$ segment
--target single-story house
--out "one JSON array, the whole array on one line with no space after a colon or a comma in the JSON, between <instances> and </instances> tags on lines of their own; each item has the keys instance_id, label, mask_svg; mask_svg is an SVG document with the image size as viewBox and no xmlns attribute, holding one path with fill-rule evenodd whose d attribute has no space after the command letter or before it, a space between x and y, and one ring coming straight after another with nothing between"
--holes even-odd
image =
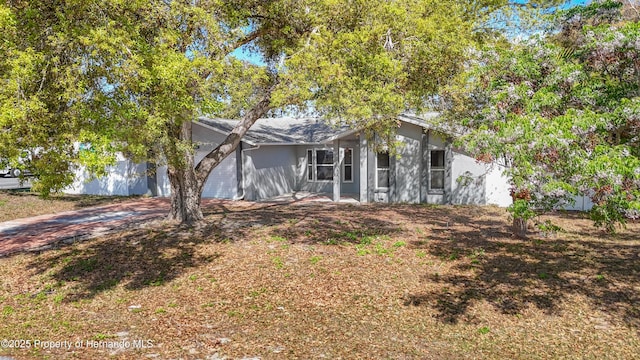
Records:
<instances>
[{"instance_id":1,"label":"single-story house","mask_svg":"<svg viewBox=\"0 0 640 360\"><path fill-rule=\"evenodd\" d=\"M268 118L258 120L246 134L237 150L213 170L205 186L203 197L210 198L261 200L299 191L328 194L336 201L343 196L349 196L361 202L392 202L450 204L494 204L507 207L511 202L508 183L499 165L480 163L460 150L453 147L446 135L431 128L424 119L438 115L431 112L423 117L404 115L399 116L398 140L402 143L397 157L384 152L376 153L361 131L345 128L335 128L318 118ZM84 181L82 176L68 189L69 193L107 194L116 195L151 194L157 196L170 196L166 167L153 168L152 164L136 164L122 157L109 176L88 182ZM221 142L234 126L235 120L203 118L193 122L193 141L197 144L196 163Z\"/></svg>"}]
</instances>

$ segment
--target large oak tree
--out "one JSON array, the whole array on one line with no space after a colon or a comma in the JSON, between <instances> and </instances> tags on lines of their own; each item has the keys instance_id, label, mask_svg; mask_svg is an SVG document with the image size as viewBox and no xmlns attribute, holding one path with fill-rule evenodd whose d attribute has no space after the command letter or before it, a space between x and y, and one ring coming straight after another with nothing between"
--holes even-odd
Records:
<instances>
[{"instance_id":1,"label":"large oak tree","mask_svg":"<svg viewBox=\"0 0 640 360\"><path fill-rule=\"evenodd\" d=\"M0 4L0 156L15 159L21 149L37 147L43 149L31 165L38 171L37 187L44 193L61 189L71 183L77 164L100 176L119 151L136 160L149 159L167 164L171 190L171 219L191 223L201 220L200 200L203 187L212 169L234 150L254 121L273 112L310 109L316 114L359 127L368 127L382 134L393 134L396 115L408 109L418 110L459 71L467 49L476 41L481 41L496 12L523 6L521 1L489 0L462 2L451 0L125 0L92 1L88 0L44 1L10 0ZM191 121L202 114L240 119L230 135L198 164L194 163L194 145L191 140ZM557 3L549 0L533 2L529 5ZM239 51L254 61L239 60ZM89 144L80 150L78 143Z\"/></svg>"}]
</instances>

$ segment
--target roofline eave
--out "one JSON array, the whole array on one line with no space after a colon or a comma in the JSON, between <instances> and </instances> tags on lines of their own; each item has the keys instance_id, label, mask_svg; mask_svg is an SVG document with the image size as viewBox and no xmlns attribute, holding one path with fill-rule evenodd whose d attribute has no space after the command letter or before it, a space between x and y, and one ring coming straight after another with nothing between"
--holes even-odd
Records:
<instances>
[{"instance_id":1,"label":"roofline eave","mask_svg":"<svg viewBox=\"0 0 640 360\"><path fill-rule=\"evenodd\" d=\"M363 130L362 128L358 128L356 129L351 129L343 132L330 137L322 141L323 144L329 143L344 137L357 133Z\"/></svg>"},{"instance_id":2,"label":"roofline eave","mask_svg":"<svg viewBox=\"0 0 640 360\"><path fill-rule=\"evenodd\" d=\"M218 129L205 123L196 120L193 122L207 129L211 130L224 136L228 136L229 134ZM248 140L246 137L242 137L244 138L241 138L241 141L246 143L252 146L256 146L261 144L251 140Z\"/></svg>"}]
</instances>

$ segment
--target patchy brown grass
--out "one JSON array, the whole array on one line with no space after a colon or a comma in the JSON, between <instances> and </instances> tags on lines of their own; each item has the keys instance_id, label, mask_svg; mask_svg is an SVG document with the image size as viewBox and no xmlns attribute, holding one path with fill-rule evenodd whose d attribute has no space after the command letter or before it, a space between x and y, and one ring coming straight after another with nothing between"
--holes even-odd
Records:
<instances>
[{"instance_id":1,"label":"patchy brown grass","mask_svg":"<svg viewBox=\"0 0 640 360\"><path fill-rule=\"evenodd\" d=\"M53 195L46 199L40 197L37 193L20 191L0 190L0 222L29 217L79 209L84 207L104 205L124 200L131 199L131 197L101 196L83 195Z\"/></svg>"},{"instance_id":2,"label":"patchy brown grass","mask_svg":"<svg viewBox=\"0 0 640 360\"><path fill-rule=\"evenodd\" d=\"M546 217L564 230L533 234L529 240L513 239L507 230L509 222L503 209L488 207L451 207L308 204L286 205L249 204L215 204L205 210L211 226L196 233L160 224L36 254L19 254L0 260L1 282L0 287L0 338L81 341L85 347L69 350L27 349L0 349L0 354L24 358L64 358L101 359L110 354L116 359L161 358L240 358L287 359L291 358L496 359L548 359L552 358L633 359L640 353L640 224L632 224L615 235L603 234L577 213ZM133 349L135 340L150 340L150 347ZM112 343L129 344L130 349L104 348ZM86 348L88 340L98 348Z\"/></svg>"}]
</instances>

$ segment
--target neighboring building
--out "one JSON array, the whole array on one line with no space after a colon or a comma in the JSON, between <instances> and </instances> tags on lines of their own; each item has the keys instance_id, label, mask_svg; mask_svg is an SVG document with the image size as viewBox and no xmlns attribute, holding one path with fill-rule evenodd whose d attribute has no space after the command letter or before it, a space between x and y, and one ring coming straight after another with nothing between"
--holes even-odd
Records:
<instances>
[{"instance_id":1,"label":"neighboring building","mask_svg":"<svg viewBox=\"0 0 640 360\"><path fill-rule=\"evenodd\" d=\"M137 164L118 153L115 165L110 168L107 176L89 181L90 175L85 172L83 168L78 169L76 173L76 178L74 182L70 187L66 188L64 192L70 194L110 195L121 196L138 195L147 194L149 187L149 183L146 174L147 168L147 164Z\"/></svg>"},{"instance_id":2,"label":"neighboring building","mask_svg":"<svg viewBox=\"0 0 640 360\"><path fill-rule=\"evenodd\" d=\"M329 194L336 200L343 196L350 196L361 202L394 202L448 204L494 204L507 207L511 202L508 181L502 174L502 168L495 164L483 164L459 150L452 147L446 135L431 129L423 118L403 114L399 119L398 140L404 144L399 150L399 157L374 152L360 131L343 128L334 128L319 119L309 118L304 119L284 118L258 120L246 134L237 150L213 170L205 186L203 197L233 199L261 200L298 191ZM165 167L156 168L155 176L147 176L147 166L122 159L112 173L105 178L87 183L79 181L68 192L127 195L148 193L160 196L169 196L170 188ZM222 141L235 125L235 120L200 118L193 125L193 140L197 145L196 163ZM438 115L432 112L429 117Z\"/></svg>"}]
</instances>

